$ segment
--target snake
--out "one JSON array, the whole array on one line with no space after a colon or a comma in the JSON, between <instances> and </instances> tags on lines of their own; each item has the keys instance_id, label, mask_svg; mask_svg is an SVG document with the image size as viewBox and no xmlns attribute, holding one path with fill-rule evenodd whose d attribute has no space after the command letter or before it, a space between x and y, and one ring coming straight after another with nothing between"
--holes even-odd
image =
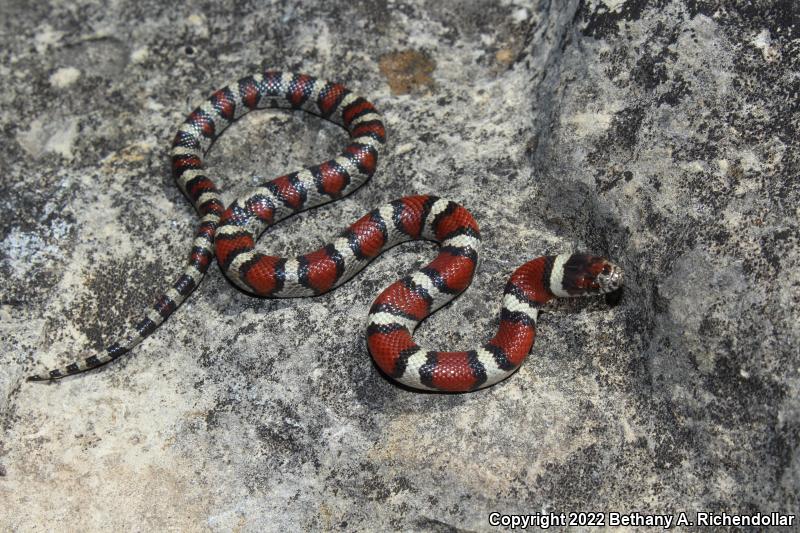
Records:
<instances>
[{"instance_id":1,"label":"snake","mask_svg":"<svg viewBox=\"0 0 800 533\"><path fill-rule=\"evenodd\" d=\"M369 309L366 328L367 348L379 370L392 379L412 389L452 392L472 391L498 383L516 371L533 347L539 311L553 298L600 295L619 289L623 280L623 269L603 257L580 253L543 256L528 261L511 273L503 293L497 333L480 348L462 351L439 351L420 346L413 339L414 330L425 318L454 299L471 284L481 256L481 234L474 216L456 201L432 195L417 195L400 198L366 213L320 249L290 258L263 254L254 250L257 239L269 227L295 213L346 197L372 177L386 142L386 129L382 117L373 104L340 84L297 73L268 70L242 78L219 89L188 115L172 141L171 164L175 181L201 217L184 271L138 322L100 353L85 354L70 364L31 376L31 381L51 381L99 367L124 355L157 329L197 287L215 258L228 279L246 292L275 299L322 295L347 281L380 254L402 242L425 239L439 244L438 254L429 264L397 280L380 293ZM222 131L248 111L267 108L303 110L341 126L350 134L349 143L336 157L264 182L225 207L217 188L204 169L203 158Z\"/></svg>"}]
</instances>

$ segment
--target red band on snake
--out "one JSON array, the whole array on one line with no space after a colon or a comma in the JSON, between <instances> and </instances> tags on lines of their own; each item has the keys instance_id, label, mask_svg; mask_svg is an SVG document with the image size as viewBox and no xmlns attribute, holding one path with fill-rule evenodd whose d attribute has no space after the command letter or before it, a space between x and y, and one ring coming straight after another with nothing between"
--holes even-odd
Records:
<instances>
[{"instance_id":1,"label":"red band on snake","mask_svg":"<svg viewBox=\"0 0 800 533\"><path fill-rule=\"evenodd\" d=\"M339 199L362 185L374 172L387 134L381 117L373 105L340 85L300 74L269 71L243 78L213 93L209 99L188 116L173 140L172 167L177 183L202 216L185 271L127 335L100 354L90 355L61 368L29 378L33 380L53 380L94 368L120 357L156 329L196 288L215 256L227 277L243 290L266 297L299 297L323 294L348 280L384 251L404 241L423 239L440 243L439 253L430 264L393 283L378 296L368 313L367 346L379 369L395 380L418 390L469 391L495 384L515 371L533 347L538 312L551 298L603 294L619 288L622 282L622 270L604 258L580 254L541 257L525 263L512 274L504 291L498 333L480 349L450 352L432 350L417 346L411 335L420 322L469 287L478 263L481 245L479 227L468 210L453 201L433 196L410 196L393 201L366 214L321 249L292 258L263 255L254 250L255 242L266 228L295 213ZM214 184L203 171L203 158L213 141L236 119L253 109L276 108L307 110L348 129L351 142L333 159L272 179L241 197L225 209Z\"/></svg>"}]
</instances>

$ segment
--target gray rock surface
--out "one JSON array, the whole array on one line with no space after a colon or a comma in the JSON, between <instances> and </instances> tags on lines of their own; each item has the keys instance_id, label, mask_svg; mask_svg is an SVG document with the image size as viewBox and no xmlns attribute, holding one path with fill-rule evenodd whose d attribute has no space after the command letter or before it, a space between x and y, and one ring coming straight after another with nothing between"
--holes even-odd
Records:
<instances>
[{"instance_id":1,"label":"gray rock surface","mask_svg":"<svg viewBox=\"0 0 800 533\"><path fill-rule=\"evenodd\" d=\"M797 2L618 0L441 3L392 0L260 3L53 2L0 4L0 122L3 132L0 168L0 530L340 530L490 531L489 512L639 511L796 512L798 497L800 291L798 123L800 31ZM396 387L377 373L365 348L363 324L367 306L382 287L435 254L432 244L410 243L385 254L356 279L324 297L287 301L258 300L236 290L215 267L185 307L131 355L99 371L49 386L23 381L34 366L68 362L80 350L101 347L138 314L180 269L197 218L168 174L168 151L173 132L190 109L217 86L267 66L304 71L343 82L376 103L390 127L389 149L372 181L349 198L288 220L262 238L260 249L286 254L307 251L377 204L412 193L434 193L462 201L480 220L487 254L468 293L422 325L418 338L441 348L475 346L496 326L500 294L507 275L530 256L581 249L602 253L623 264L628 276L622 299L558 305L542 317L535 352L515 376L493 388L469 395L418 394ZM207 162L229 200L261 181L338 151L346 137L338 128L308 115L257 112L231 127L212 149Z\"/></svg>"}]
</instances>

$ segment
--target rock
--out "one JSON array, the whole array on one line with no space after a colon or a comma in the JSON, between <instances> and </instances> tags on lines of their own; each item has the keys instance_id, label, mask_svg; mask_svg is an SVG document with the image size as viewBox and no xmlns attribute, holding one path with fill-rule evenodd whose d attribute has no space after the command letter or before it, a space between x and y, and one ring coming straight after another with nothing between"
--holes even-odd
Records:
<instances>
[{"instance_id":1,"label":"rock","mask_svg":"<svg viewBox=\"0 0 800 533\"><path fill-rule=\"evenodd\" d=\"M118 0L101 12L82 2L41 7L13 2L1 7L3 132L0 240L0 384L2 529L70 524L73 528L490 531L489 513L646 512L793 512L798 496L798 302L798 68L796 10L790 1L759 4L628 0L446 4L389 1L280 3L260 8L193 7ZM346 200L295 217L262 236L260 248L285 255L308 251L376 205L408 194L433 193L463 202L480 222L486 251L476 280L466 294L423 324L416 338L444 349L477 345L494 331L504 280L517 265L540 254L585 250L610 256L627 270L622 298L557 305L541 317L538 344L519 372L496 387L466 395L417 394L395 386L376 371L365 348L363 323L367 308L382 287L434 255L432 245L415 242L390 251L345 286L319 298L263 301L237 291L215 268L185 306L130 355L98 371L48 386L23 381L36 365L62 364L111 340L180 271L197 217L169 178L168 144L183 117L215 87L267 66L302 71L342 82L372 100L386 116L390 144L373 180ZM212 148L207 161L228 201L259 182L334 154L347 138L339 128L307 114L251 112L228 130Z\"/></svg>"}]
</instances>

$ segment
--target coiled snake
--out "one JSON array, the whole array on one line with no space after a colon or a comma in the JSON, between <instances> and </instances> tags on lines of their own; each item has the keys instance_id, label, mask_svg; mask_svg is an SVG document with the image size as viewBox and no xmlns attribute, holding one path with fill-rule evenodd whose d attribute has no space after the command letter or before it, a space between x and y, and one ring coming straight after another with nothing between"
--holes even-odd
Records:
<instances>
[{"instance_id":1,"label":"coiled snake","mask_svg":"<svg viewBox=\"0 0 800 533\"><path fill-rule=\"evenodd\" d=\"M439 254L430 264L388 286L377 298L368 312L367 347L379 368L395 380L418 390L469 391L495 384L515 371L533 347L538 310L552 298L601 294L613 291L622 285L622 270L604 258L580 254L539 257L524 264L511 275L504 290L498 333L480 349L450 352L425 349L414 342L411 334L420 322L464 290L472 281L481 248L479 228L469 211L453 201L433 196L410 196L393 201L366 214L321 249L289 259L254 252L255 240L269 226L293 214L343 197L360 186L373 175L386 135L382 118L371 103L340 85L302 74L268 71L241 79L213 93L208 100L190 114L179 129L172 144L172 168L177 183L202 217L185 271L123 339L108 346L104 353L87 356L65 367L34 376L30 380L52 380L97 367L122 356L156 329L195 290L215 256L228 279L247 292L270 297L298 297L322 294L345 282L383 251L407 240L424 239L440 243ZM336 158L265 182L225 209L215 185L203 172L203 156L226 127L249 110L274 107L305 110L347 128L351 141Z\"/></svg>"}]
</instances>

